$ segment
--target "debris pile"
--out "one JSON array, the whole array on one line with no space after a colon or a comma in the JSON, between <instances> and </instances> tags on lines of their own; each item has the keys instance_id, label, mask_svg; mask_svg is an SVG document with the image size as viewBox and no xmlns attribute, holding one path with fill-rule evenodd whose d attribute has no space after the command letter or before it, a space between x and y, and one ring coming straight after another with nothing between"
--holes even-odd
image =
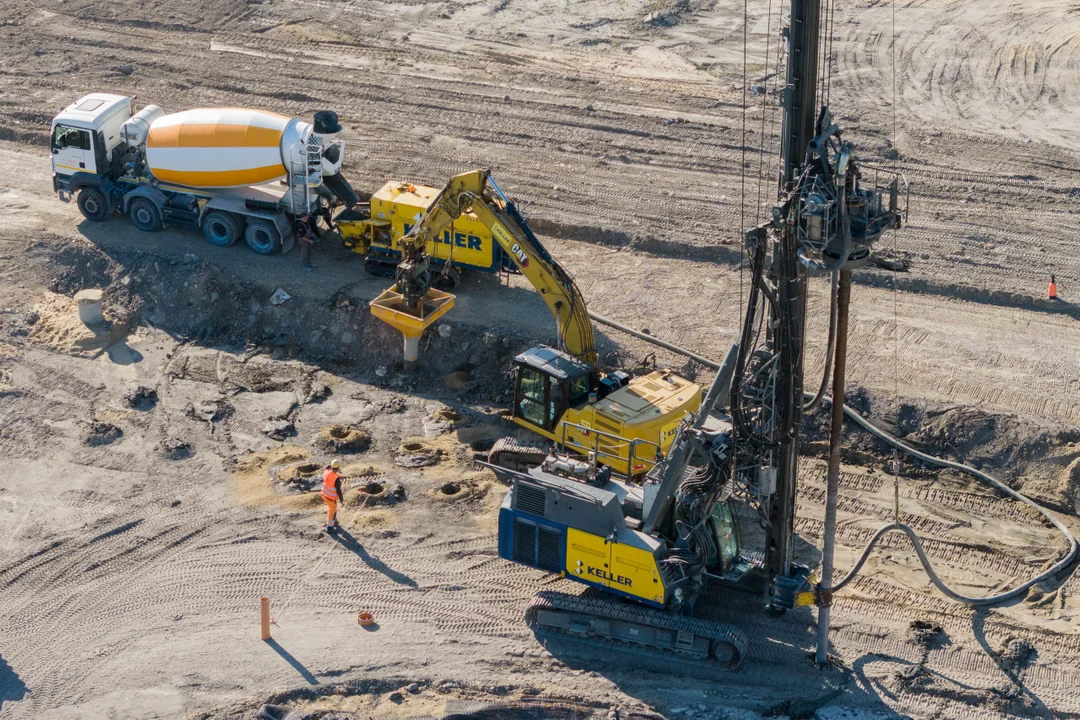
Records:
<instances>
[{"instance_id":1,"label":"debris pile","mask_svg":"<svg viewBox=\"0 0 1080 720\"><path fill-rule=\"evenodd\" d=\"M83 441L85 445L92 446L97 446L111 444L120 438L123 434L121 429L115 425L103 421L95 420L90 422L84 434Z\"/></svg>"},{"instance_id":2,"label":"debris pile","mask_svg":"<svg viewBox=\"0 0 1080 720\"><path fill-rule=\"evenodd\" d=\"M123 396L126 403L129 407L140 410L148 410L154 407L159 399L155 389L144 385L140 385L126 391Z\"/></svg>"}]
</instances>

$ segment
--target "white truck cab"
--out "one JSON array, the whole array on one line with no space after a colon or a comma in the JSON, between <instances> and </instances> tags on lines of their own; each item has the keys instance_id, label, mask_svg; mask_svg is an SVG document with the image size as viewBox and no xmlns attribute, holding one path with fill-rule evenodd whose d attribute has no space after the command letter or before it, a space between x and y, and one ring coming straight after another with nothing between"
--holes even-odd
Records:
<instances>
[{"instance_id":1,"label":"white truck cab","mask_svg":"<svg viewBox=\"0 0 1080 720\"><path fill-rule=\"evenodd\" d=\"M82 188L79 194L79 208L87 218L101 221L113 210L108 194L100 188L112 178L107 177L110 163L119 159L119 151L114 152L122 142L121 127L131 117L134 107L133 100L126 96L94 92L81 98L66 108L53 119L50 145L52 154L53 186L61 201L68 202L74 192Z\"/></svg>"},{"instance_id":2,"label":"white truck cab","mask_svg":"<svg viewBox=\"0 0 1080 720\"><path fill-rule=\"evenodd\" d=\"M133 101L130 97L100 93L95 93L83 97L68 107L54 118L51 137L52 165L54 173L61 175L70 175L80 172L95 175L101 170L99 160L104 161L121 142L120 128L133 113Z\"/></svg>"}]
</instances>

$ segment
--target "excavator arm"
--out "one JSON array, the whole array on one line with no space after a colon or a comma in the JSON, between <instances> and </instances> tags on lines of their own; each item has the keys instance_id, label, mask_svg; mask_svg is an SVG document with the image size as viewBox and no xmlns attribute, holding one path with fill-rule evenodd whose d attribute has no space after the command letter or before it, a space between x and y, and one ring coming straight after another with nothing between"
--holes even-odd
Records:
<instances>
[{"instance_id":1,"label":"excavator arm","mask_svg":"<svg viewBox=\"0 0 1080 720\"><path fill-rule=\"evenodd\" d=\"M431 281L426 248L463 213L470 213L489 229L494 239L543 298L557 322L558 348L591 365L597 362L593 331L582 294L569 274L545 249L516 208L485 170L479 169L453 177L435 199L425 216L399 241L404 257L397 270L398 290L409 304L417 303L429 289Z\"/></svg>"}]
</instances>

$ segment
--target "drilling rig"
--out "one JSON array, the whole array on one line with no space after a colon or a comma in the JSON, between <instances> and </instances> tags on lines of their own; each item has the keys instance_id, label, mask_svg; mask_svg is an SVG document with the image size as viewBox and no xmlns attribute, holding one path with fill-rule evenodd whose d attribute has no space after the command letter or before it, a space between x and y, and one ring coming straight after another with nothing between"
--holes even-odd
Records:
<instances>
[{"instance_id":1,"label":"drilling rig","mask_svg":"<svg viewBox=\"0 0 1080 720\"><path fill-rule=\"evenodd\" d=\"M555 456L524 473L508 473L514 483L500 511L499 556L556 573L590 586L584 595L547 591L540 593L525 616L537 634L625 652L638 665L737 668L747 644L739 629L693 617L694 605L711 580L761 591L767 611L782 612L800 605L828 606L829 596L794 559L794 527L800 428L803 413L821 399L828 376L808 404L803 381L808 275L831 274L830 355L852 270L868 261L873 243L888 229L900 227L902 177L889 173L883 182L869 183L827 107L817 105L821 0L793 0L786 32L789 59L780 103L783 117L777 201L768 220L744 231L751 286L739 344L730 351L701 407L682 423L669 450L641 485L572 464L571 459ZM766 536L759 560L738 550L731 503L739 499L755 511Z\"/></svg>"}]
</instances>

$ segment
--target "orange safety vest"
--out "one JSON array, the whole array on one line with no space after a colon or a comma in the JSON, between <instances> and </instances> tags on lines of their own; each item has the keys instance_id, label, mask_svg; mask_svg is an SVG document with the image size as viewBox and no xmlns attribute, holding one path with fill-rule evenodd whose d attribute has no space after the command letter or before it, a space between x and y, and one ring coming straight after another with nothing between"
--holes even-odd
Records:
<instances>
[{"instance_id":1,"label":"orange safety vest","mask_svg":"<svg viewBox=\"0 0 1080 720\"><path fill-rule=\"evenodd\" d=\"M334 501L338 500L338 494L336 488L336 482L339 476L331 469L327 469L324 473L323 478L322 495L325 499Z\"/></svg>"},{"instance_id":2,"label":"orange safety vest","mask_svg":"<svg viewBox=\"0 0 1080 720\"><path fill-rule=\"evenodd\" d=\"M1048 287L1048 297L1054 300L1057 296L1057 287L1056 282L1051 282Z\"/></svg>"}]
</instances>

